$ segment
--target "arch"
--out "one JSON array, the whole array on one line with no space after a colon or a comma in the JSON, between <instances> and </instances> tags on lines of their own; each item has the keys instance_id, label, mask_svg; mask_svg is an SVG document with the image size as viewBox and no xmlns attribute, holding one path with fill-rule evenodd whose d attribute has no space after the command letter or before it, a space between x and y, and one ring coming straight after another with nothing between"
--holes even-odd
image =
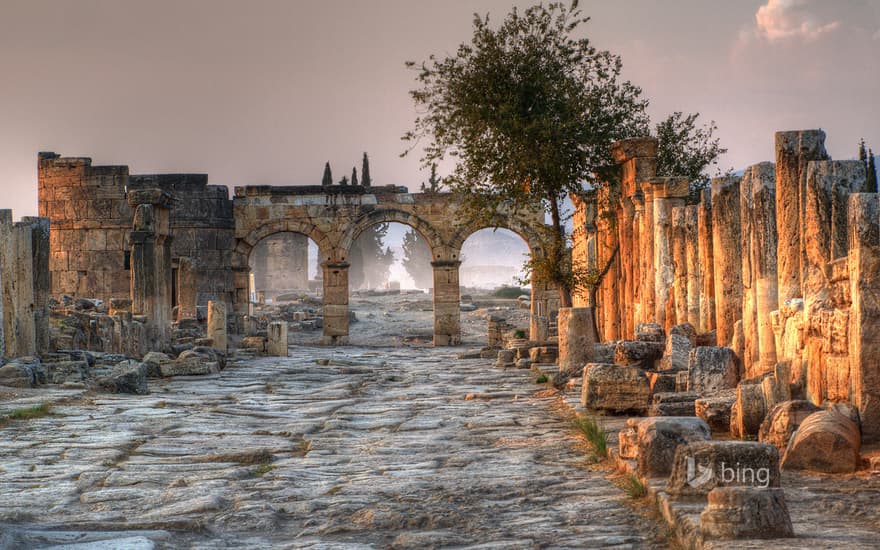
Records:
<instances>
[{"instance_id":1,"label":"arch","mask_svg":"<svg viewBox=\"0 0 880 550\"><path fill-rule=\"evenodd\" d=\"M541 242L538 231L526 224L517 222L511 219L500 223L489 223L473 222L462 227L454 233L449 244L455 255L456 260L464 243L470 236L478 231L485 229L505 229L514 233L524 240L529 249L531 254L541 254L543 250L541 246Z\"/></svg>"},{"instance_id":2,"label":"arch","mask_svg":"<svg viewBox=\"0 0 880 550\"><path fill-rule=\"evenodd\" d=\"M326 235L313 224L294 220L278 220L262 224L254 228L243 238L237 239L235 250L235 256L232 266L244 269L248 268L248 261L253 248L263 239L274 234L287 232L304 234L317 244L321 261L334 261L334 248Z\"/></svg>"},{"instance_id":3,"label":"arch","mask_svg":"<svg viewBox=\"0 0 880 550\"><path fill-rule=\"evenodd\" d=\"M382 209L373 211L359 217L352 222L342 239L339 247L347 253L359 235L368 228L374 225L382 223L398 223L412 227L425 241L432 253L432 260L436 261L443 257L443 240L439 233L430 223L411 213L395 209Z\"/></svg>"}]
</instances>

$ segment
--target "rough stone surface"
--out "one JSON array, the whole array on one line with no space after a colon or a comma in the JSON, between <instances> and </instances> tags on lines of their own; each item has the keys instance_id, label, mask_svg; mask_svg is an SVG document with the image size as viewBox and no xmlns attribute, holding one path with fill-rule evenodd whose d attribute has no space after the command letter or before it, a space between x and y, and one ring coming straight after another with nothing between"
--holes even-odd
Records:
<instances>
[{"instance_id":1,"label":"rough stone surface","mask_svg":"<svg viewBox=\"0 0 880 550\"><path fill-rule=\"evenodd\" d=\"M732 539L770 539L791 537L795 534L782 488L727 487L717 487L708 494L708 504L700 517L700 529L703 535L711 538Z\"/></svg>"},{"instance_id":2,"label":"rough stone surface","mask_svg":"<svg viewBox=\"0 0 880 550\"><path fill-rule=\"evenodd\" d=\"M696 347L690 353L688 367L688 391L696 392L706 396L711 395L723 390L734 389L739 381L739 371L737 358L730 348L722 347Z\"/></svg>"},{"instance_id":3,"label":"rough stone surface","mask_svg":"<svg viewBox=\"0 0 880 550\"><path fill-rule=\"evenodd\" d=\"M658 342L662 343L665 342L665 334L662 326L655 323L643 323L636 326L636 340L644 342Z\"/></svg>"},{"instance_id":4,"label":"rough stone surface","mask_svg":"<svg viewBox=\"0 0 880 550\"><path fill-rule=\"evenodd\" d=\"M805 418L791 438L783 458L782 465L784 469L796 469L832 473L846 473L856 471L860 465L860 451L861 445L859 428L852 420L836 412L830 411L818 411Z\"/></svg>"},{"instance_id":5,"label":"rough stone surface","mask_svg":"<svg viewBox=\"0 0 880 550\"><path fill-rule=\"evenodd\" d=\"M648 407L650 396L650 388L644 371L638 368L608 364L589 363L584 368L581 402L585 408L617 413L630 412L644 412Z\"/></svg>"},{"instance_id":6,"label":"rough stone surface","mask_svg":"<svg viewBox=\"0 0 880 550\"><path fill-rule=\"evenodd\" d=\"M655 417L641 420L637 423L638 459L638 472L645 477L665 477L670 473L677 446L684 444L711 439L710 429L701 419L690 417Z\"/></svg>"},{"instance_id":7,"label":"rough stone surface","mask_svg":"<svg viewBox=\"0 0 880 550\"><path fill-rule=\"evenodd\" d=\"M780 403L773 407L767 415L761 425L758 438L762 442L774 445L783 453L792 435L807 417L821 409L806 400L794 400Z\"/></svg>"},{"instance_id":8,"label":"rough stone surface","mask_svg":"<svg viewBox=\"0 0 880 550\"><path fill-rule=\"evenodd\" d=\"M619 341L615 349L614 363L619 365L640 367L645 370L649 370L654 368L654 363L662 357L664 349L663 342L643 341Z\"/></svg>"},{"instance_id":9,"label":"rough stone surface","mask_svg":"<svg viewBox=\"0 0 880 550\"><path fill-rule=\"evenodd\" d=\"M695 416L695 401L700 395L693 392L655 392L652 397L652 404L649 412L650 416Z\"/></svg>"},{"instance_id":10,"label":"rough stone surface","mask_svg":"<svg viewBox=\"0 0 880 550\"><path fill-rule=\"evenodd\" d=\"M284 321L278 321L269 323L268 330L267 353L270 355L284 357L288 356L288 323Z\"/></svg>"},{"instance_id":11,"label":"rough stone surface","mask_svg":"<svg viewBox=\"0 0 880 550\"><path fill-rule=\"evenodd\" d=\"M605 478L605 473L583 468L584 452L569 430L569 420L554 413L555 396L539 397L530 372L492 370L489 360L457 360L455 354L423 349L292 348L290 358L263 358L234 363L214 377L158 380L149 396L101 395L82 402L68 391L69 402L53 405L52 416L7 424L0 442L0 512L4 541L11 548L37 548L62 544L102 542L109 548L139 548L134 543L164 548L408 548L488 546L499 548L535 547L654 548L665 546L659 526L629 505L627 496Z\"/></svg>"},{"instance_id":12,"label":"rough stone surface","mask_svg":"<svg viewBox=\"0 0 880 550\"><path fill-rule=\"evenodd\" d=\"M148 367L146 363L129 360L114 366L109 376L98 381L98 385L111 392L144 395L148 393L147 378Z\"/></svg>"},{"instance_id":13,"label":"rough stone surface","mask_svg":"<svg viewBox=\"0 0 880 550\"><path fill-rule=\"evenodd\" d=\"M708 397L697 399L694 403L696 416L702 419L709 425L713 432L729 432L731 421L731 410L736 400L735 391L728 391L714 397Z\"/></svg>"},{"instance_id":14,"label":"rough stone surface","mask_svg":"<svg viewBox=\"0 0 880 550\"><path fill-rule=\"evenodd\" d=\"M584 365L594 360L593 346L598 342L598 337L593 333L592 308L560 308L558 317L559 345L559 365L561 371L568 372L583 368Z\"/></svg>"},{"instance_id":15,"label":"rough stone surface","mask_svg":"<svg viewBox=\"0 0 880 550\"><path fill-rule=\"evenodd\" d=\"M672 465L671 475L666 485L666 492L676 497L706 495L714 488L723 486L780 487L779 453L776 447L764 443L740 441L700 441L678 447Z\"/></svg>"}]
</instances>

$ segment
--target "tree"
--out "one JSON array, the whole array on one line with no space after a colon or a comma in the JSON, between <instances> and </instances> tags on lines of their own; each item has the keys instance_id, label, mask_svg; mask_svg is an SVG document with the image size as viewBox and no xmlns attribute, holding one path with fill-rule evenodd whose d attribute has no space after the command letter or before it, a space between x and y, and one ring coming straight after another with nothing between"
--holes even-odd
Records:
<instances>
[{"instance_id":1,"label":"tree","mask_svg":"<svg viewBox=\"0 0 880 550\"><path fill-rule=\"evenodd\" d=\"M343 186L347 186L349 183L348 178L345 176L344 175L340 181L339 180L339 185Z\"/></svg>"},{"instance_id":2,"label":"tree","mask_svg":"<svg viewBox=\"0 0 880 550\"><path fill-rule=\"evenodd\" d=\"M728 151L720 146L720 139L714 136L717 127L714 121L697 128L696 123L699 113L684 115L678 110L655 126L654 134L658 141L657 176L687 176L691 182L691 193L690 202L695 203L699 201L700 191L710 184L710 176L706 170L711 166L717 164L718 157Z\"/></svg>"},{"instance_id":3,"label":"tree","mask_svg":"<svg viewBox=\"0 0 880 550\"><path fill-rule=\"evenodd\" d=\"M390 248L384 246L384 241L390 224L380 223L366 228L356 239L349 254L349 279L350 287L355 289L364 287L371 288L381 287L389 278L390 267L394 262L394 255Z\"/></svg>"},{"instance_id":4,"label":"tree","mask_svg":"<svg viewBox=\"0 0 880 550\"><path fill-rule=\"evenodd\" d=\"M442 179L437 174L437 164L432 162L430 169L430 174L427 187L424 182L421 183L421 187L420 189L422 193L436 193L441 191L442 187Z\"/></svg>"},{"instance_id":5,"label":"tree","mask_svg":"<svg viewBox=\"0 0 880 550\"><path fill-rule=\"evenodd\" d=\"M417 66L409 61L408 66L417 69L418 88L409 92L421 114L403 138L414 146L426 140L422 162L426 167L447 157L456 160L453 172L443 181L462 198L470 213L493 225L501 225L499 215L543 209L552 219L541 246L546 257L530 259L528 267L539 281L553 283L559 288L561 306L571 306L571 291L587 286L586 274L571 263L562 202L571 194L581 193L585 182L596 186L612 177L609 145L615 140L648 134L647 100L641 99L641 89L620 77L622 63L618 56L596 49L580 32L590 18L582 17L575 0L569 8L560 3L532 6L521 13L514 8L496 30L490 27L488 17L474 16L472 42L460 45L454 55L441 59L434 56Z\"/></svg>"},{"instance_id":6,"label":"tree","mask_svg":"<svg viewBox=\"0 0 880 550\"><path fill-rule=\"evenodd\" d=\"M878 176L875 164L875 157L873 152L870 148L868 152L869 154L867 168L866 192L875 193L878 191Z\"/></svg>"},{"instance_id":7,"label":"tree","mask_svg":"<svg viewBox=\"0 0 880 550\"><path fill-rule=\"evenodd\" d=\"M433 270L431 265L432 255L430 250L426 242L414 229L411 228L404 234L402 246L403 253L402 264L414 282L417 288L429 288L433 287Z\"/></svg>"},{"instance_id":8,"label":"tree","mask_svg":"<svg viewBox=\"0 0 880 550\"><path fill-rule=\"evenodd\" d=\"M322 179L322 186L328 186L332 185L332 174L330 166L329 161L325 163L324 171Z\"/></svg>"},{"instance_id":9,"label":"tree","mask_svg":"<svg viewBox=\"0 0 880 550\"><path fill-rule=\"evenodd\" d=\"M359 186L358 179L356 169L354 166L352 169L351 181L351 185L355 186Z\"/></svg>"},{"instance_id":10,"label":"tree","mask_svg":"<svg viewBox=\"0 0 880 550\"><path fill-rule=\"evenodd\" d=\"M372 184L372 180L370 175L369 166L369 162L368 157L365 151L363 155L361 175L363 187L370 187Z\"/></svg>"}]
</instances>

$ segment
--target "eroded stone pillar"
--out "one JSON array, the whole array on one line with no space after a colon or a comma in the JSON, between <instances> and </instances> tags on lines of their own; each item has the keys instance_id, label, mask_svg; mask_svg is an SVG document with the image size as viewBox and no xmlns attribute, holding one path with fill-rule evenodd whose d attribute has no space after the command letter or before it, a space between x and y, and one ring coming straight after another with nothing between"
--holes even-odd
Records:
<instances>
[{"instance_id":1,"label":"eroded stone pillar","mask_svg":"<svg viewBox=\"0 0 880 550\"><path fill-rule=\"evenodd\" d=\"M349 264L345 262L328 262L323 262L323 334L322 343L326 345L347 344L349 333L349 295L348 274Z\"/></svg>"},{"instance_id":2,"label":"eroded stone pillar","mask_svg":"<svg viewBox=\"0 0 880 550\"><path fill-rule=\"evenodd\" d=\"M288 323L285 321L275 321L268 324L267 336L268 334L267 346L267 354L271 356L288 357Z\"/></svg>"},{"instance_id":3,"label":"eroded stone pillar","mask_svg":"<svg viewBox=\"0 0 880 550\"><path fill-rule=\"evenodd\" d=\"M700 285L698 222L698 206L693 205L685 207L685 229L684 234L686 253L687 279L686 291L687 295L687 314L686 321L699 330L700 324Z\"/></svg>"},{"instance_id":4,"label":"eroded stone pillar","mask_svg":"<svg viewBox=\"0 0 880 550\"><path fill-rule=\"evenodd\" d=\"M597 214L596 219L598 243L597 249L599 270L603 270L608 266L607 272L598 290L599 302L598 312L600 337L604 340L614 340L618 337L621 322L620 311L620 288L623 284L622 278L619 233L618 224L622 223L619 205L620 189L618 184L609 183L600 187L597 193Z\"/></svg>"},{"instance_id":5,"label":"eroded stone pillar","mask_svg":"<svg viewBox=\"0 0 880 550\"><path fill-rule=\"evenodd\" d=\"M621 325L615 339L621 339L634 340L634 303L635 287L634 278L635 272L634 265L637 260L634 254L633 230L634 226L634 206L630 198L622 198L621 203L621 222L618 240L620 244L621 273L623 277L623 281L619 288L619 297Z\"/></svg>"},{"instance_id":6,"label":"eroded stone pillar","mask_svg":"<svg viewBox=\"0 0 880 550\"><path fill-rule=\"evenodd\" d=\"M2 290L2 334L4 341L3 349L0 355L14 357L38 355L48 350L48 315L46 307L48 296L48 218L25 218L17 223L12 223L12 210L0 210L0 286Z\"/></svg>"},{"instance_id":7,"label":"eroded stone pillar","mask_svg":"<svg viewBox=\"0 0 880 550\"><path fill-rule=\"evenodd\" d=\"M197 319L197 272L193 259L188 257L180 257L178 265L177 290L177 299L178 309L177 320L192 319Z\"/></svg>"},{"instance_id":8,"label":"eroded stone pillar","mask_svg":"<svg viewBox=\"0 0 880 550\"><path fill-rule=\"evenodd\" d=\"M649 182L653 192L653 240L655 285L655 322L667 330L675 324L675 315L674 304L672 300L672 290L675 276L672 239L672 211L674 207L684 206L684 200L689 190L689 181L685 178L673 178L654 178Z\"/></svg>"},{"instance_id":9,"label":"eroded stone pillar","mask_svg":"<svg viewBox=\"0 0 880 550\"><path fill-rule=\"evenodd\" d=\"M880 440L880 363L877 359L880 355L880 259L880 228L877 223L880 212L880 200L875 193L857 193L850 196L848 203L848 223L849 229L848 250L848 264L851 300L849 324L849 364L853 404L859 409L863 441L870 442Z\"/></svg>"},{"instance_id":10,"label":"eroded stone pillar","mask_svg":"<svg viewBox=\"0 0 880 550\"><path fill-rule=\"evenodd\" d=\"M642 190L644 197L644 214L640 231L642 246L641 254L642 258L641 264L642 284L644 285L642 306L643 312L643 323L656 323L656 277L654 247L655 234L654 223L654 200L653 185L647 183L642 185Z\"/></svg>"},{"instance_id":11,"label":"eroded stone pillar","mask_svg":"<svg viewBox=\"0 0 880 550\"><path fill-rule=\"evenodd\" d=\"M460 301L459 268L461 261L436 261L431 264L433 268L434 284L434 346L451 346L460 344L461 339L460 330Z\"/></svg>"},{"instance_id":12,"label":"eroded stone pillar","mask_svg":"<svg viewBox=\"0 0 880 550\"><path fill-rule=\"evenodd\" d=\"M219 301L208 301L207 330L207 337L212 339L214 348L226 354L228 346L227 329L227 314L225 302Z\"/></svg>"},{"instance_id":13,"label":"eroded stone pillar","mask_svg":"<svg viewBox=\"0 0 880 550\"><path fill-rule=\"evenodd\" d=\"M561 372L577 372L593 359L594 351L594 346L598 339L593 326L593 308L564 308L559 309L558 320L558 327L559 335L558 339L559 351L558 359Z\"/></svg>"},{"instance_id":14,"label":"eroded stone pillar","mask_svg":"<svg viewBox=\"0 0 880 550\"><path fill-rule=\"evenodd\" d=\"M673 284L673 294L675 317L673 325L686 322L688 314L688 298L687 289L688 273L686 231L686 206L680 206L672 209L672 251L674 275Z\"/></svg>"},{"instance_id":15,"label":"eroded stone pillar","mask_svg":"<svg viewBox=\"0 0 880 550\"><path fill-rule=\"evenodd\" d=\"M775 134L777 195L776 210L778 241L777 248L778 270L778 305L781 310L787 300L803 297L801 286L803 277L802 270L802 254L807 238L804 233L805 187L807 162L815 160L824 160L828 158L824 145L825 134L822 130L782 131Z\"/></svg>"},{"instance_id":16,"label":"eroded stone pillar","mask_svg":"<svg viewBox=\"0 0 880 550\"><path fill-rule=\"evenodd\" d=\"M754 207L752 175L751 166L745 170L740 182L740 219L741 229L740 240L742 280L742 299L741 310L743 355L740 357L747 376L752 373L754 364L757 360L758 352L758 338L756 300L756 283L754 279L754 264L756 260L757 251L753 241L755 236L754 219Z\"/></svg>"},{"instance_id":17,"label":"eroded stone pillar","mask_svg":"<svg viewBox=\"0 0 880 550\"><path fill-rule=\"evenodd\" d=\"M703 332L708 332L715 329L715 297L714 274L714 262L712 240L712 219L711 188L706 188L701 191L701 200L698 206L698 216L697 225L699 252L699 275L700 293L699 302L700 306L698 331Z\"/></svg>"},{"instance_id":18,"label":"eroded stone pillar","mask_svg":"<svg viewBox=\"0 0 880 550\"><path fill-rule=\"evenodd\" d=\"M633 230L632 239L632 251L634 255L633 264L633 274L634 290L632 299L633 301L633 317L632 336L634 336L636 325L645 323L644 294L645 293L643 269L644 269L642 254L644 246L643 240L644 212L644 194L639 190L632 198L634 209L634 217L632 226Z\"/></svg>"},{"instance_id":19,"label":"eroded stone pillar","mask_svg":"<svg viewBox=\"0 0 880 550\"><path fill-rule=\"evenodd\" d=\"M712 234L717 342L718 346L731 346L736 322L741 320L742 302L742 265L740 207L740 178L733 176L712 179L711 192L712 216Z\"/></svg>"},{"instance_id":20,"label":"eroded stone pillar","mask_svg":"<svg viewBox=\"0 0 880 550\"><path fill-rule=\"evenodd\" d=\"M35 352L39 356L50 351L49 316L48 302L51 291L51 280L49 268L50 254L50 219L43 217L26 217L21 220L31 228L31 249L33 284L33 308L35 339Z\"/></svg>"}]
</instances>

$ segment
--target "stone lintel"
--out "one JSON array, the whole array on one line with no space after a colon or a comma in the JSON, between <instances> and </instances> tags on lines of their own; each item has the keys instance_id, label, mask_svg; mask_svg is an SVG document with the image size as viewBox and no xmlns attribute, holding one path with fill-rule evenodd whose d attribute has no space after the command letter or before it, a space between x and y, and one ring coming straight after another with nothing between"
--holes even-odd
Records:
<instances>
[{"instance_id":1,"label":"stone lintel","mask_svg":"<svg viewBox=\"0 0 880 550\"><path fill-rule=\"evenodd\" d=\"M632 158L641 157L657 157L658 139L651 137L641 137L639 138L632 138L621 140L611 144L610 149L615 162L620 163L624 162Z\"/></svg>"},{"instance_id":2,"label":"stone lintel","mask_svg":"<svg viewBox=\"0 0 880 550\"><path fill-rule=\"evenodd\" d=\"M652 190L653 194L653 198L687 198L690 190L690 183L688 178L680 177L658 177L652 178L645 182Z\"/></svg>"}]
</instances>

